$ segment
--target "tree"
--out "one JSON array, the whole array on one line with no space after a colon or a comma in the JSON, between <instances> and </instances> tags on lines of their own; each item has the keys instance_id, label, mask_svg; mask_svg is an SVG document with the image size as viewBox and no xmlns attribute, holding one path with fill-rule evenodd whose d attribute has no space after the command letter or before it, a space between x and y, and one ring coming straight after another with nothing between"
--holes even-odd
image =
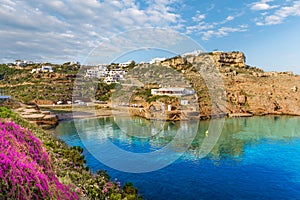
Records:
<instances>
[{"instance_id":1,"label":"tree","mask_svg":"<svg viewBox=\"0 0 300 200\"><path fill-rule=\"evenodd\" d=\"M133 69L135 66L135 61L133 61L128 65L128 69Z\"/></svg>"}]
</instances>

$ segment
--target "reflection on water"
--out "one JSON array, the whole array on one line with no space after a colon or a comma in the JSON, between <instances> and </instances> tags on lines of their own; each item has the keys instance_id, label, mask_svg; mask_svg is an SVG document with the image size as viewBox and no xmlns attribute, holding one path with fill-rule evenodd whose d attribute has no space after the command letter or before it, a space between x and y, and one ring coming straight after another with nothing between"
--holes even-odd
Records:
<instances>
[{"instance_id":1,"label":"reflection on water","mask_svg":"<svg viewBox=\"0 0 300 200\"><path fill-rule=\"evenodd\" d=\"M182 153L186 141L193 137L191 144L185 154L172 164L155 172L138 174L124 173L105 166L85 150L84 153L86 157L88 166L94 171L101 169L107 170L112 177L116 177L123 182L132 181L146 199L299 199L300 193L300 117L280 116L267 116L263 117L241 118L227 119L220 137L208 155L202 159L201 149L206 140L212 133L205 134L209 126L209 121L191 122L152 122L137 118L132 119L126 118L117 119L111 118L79 120L80 128L78 130L80 137L76 132L73 122L62 122L55 130L56 134L70 145L83 146L83 143L95 148L100 145L104 145L109 141L122 149L132 152L151 152L161 149L172 141L170 150L174 153ZM112 159L122 160L119 155L107 155ZM196 130L195 134L190 130Z\"/></svg>"},{"instance_id":2,"label":"reflection on water","mask_svg":"<svg viewBox=\"0 0 300 200\"><path fill-rule=\"evenodd\" d=\"M81 139L89 141L89 140L96 141L100 144L109 140L127 150L135 152L149 152L160 149L172 142L172 150L175 152L181 152L189 141L193 138L192 142L185 155L185 159L197 159L201 154L201 147L205 138L211 134L206 135L209 125L209 121L202 121L198 122L192 121L170 122L160 121L151 121L140 118L102 118L100 119L93 119L79 120L80 126L76 127ZM225 156L230 156L234 158L242 156L245 145L254 144L262 139L273 140L287 140L300 137L300 117L276 116L269 116L267 117L239 118L231 118L226 120L222 133L220 137L211 152L210 158L215 159L219 159ZM69 135L76 138L76 130L72 121L62 123L56 128L56 133L64 138Z\"/></svg>"}]
</instances>

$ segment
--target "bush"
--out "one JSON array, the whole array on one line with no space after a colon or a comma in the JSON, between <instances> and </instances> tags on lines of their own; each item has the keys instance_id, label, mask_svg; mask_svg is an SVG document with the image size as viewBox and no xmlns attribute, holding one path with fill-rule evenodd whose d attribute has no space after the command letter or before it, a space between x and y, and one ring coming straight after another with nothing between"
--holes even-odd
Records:
<instances>
[{"instance_id":1,"label":"bush","mask_svg":"<svg viewBox=\"0 0 300 200\"><path fill-rule=\"evenodd\" d=\"M77 194L71 190L68 186L61 184L52 169L48 155L41 143L31 132L19 126L12 122L6 122L0 121L0 171L0 198L15 199L78 199Z\"/></svg>"},{"instance_id":2,"label":"bush","mask_svg":"<svg viewBox=\"0 0 300 200\"><path fill-rule=\"evenodd\" d=\"M0 107L0 118L6 118L4 119L9 118L13 115L13 112L9 109L5 107Z\"/></svg>"},{"instance_id":3,"label":"bush","mask_svg":"<svg viewBox=\"0 0 300 200\"><path fill-rule=\"evenodd\" d=\"M74 189L80 198L87 199L119 199L121 193L122 199L141 199L137 192L135 195L129 194L121 189L121 184L118 180L111 181L106 171L99 171L94 176L86 165L85 167L85 160L82 154L83 150L81 147L69 147L62 141L58 139L53 135L45 132L36 126L23 119L17 114L7 108L0 107L0 118L13 121L14 128L10 128L20 137L25 139L25 144L23 143L13 142L18 145L13 147L5 146L0 142L0 153L2 157L0 157L0 199L18 199L17 196L11 196L22 187L22 185L17 185L13 191L11 190L12 184L8 182L8 185L4 180L4 176L8 179L15 176L6 175L7 172L2 170L2 166L3 155L5 155L5 161L9 154L9 149L13 150L22 156L29 159L30 162L23 163L24 159L12 160L14 161L10 164L15 166L18 161L23 166L34 166L35 174L25 167L23 171L16 168L18 173L23 173L19 177L29 177L34 178L37 173L44 174L43 179L43 183L48 183L48 195L51 195L47 199L76 199L76 196L58 196L63 189L66 193L66 195L73 194L66 185L74 185ZM34 194L38 193L37 189L23 186L24 187ZM43 159L34 156L38 151L42 155L49 154ZM24 196L24 199L45 199L40 196L36 197L36 195L31 198ZM4 133L0 127L0 141L3 135L11 135ZM23 146L27 147L32 150L30 155ZM20 125L20 126L28 128L28 131L15 124L16 123ZM6 124L0 120L1 127ZM40 179L29 182L34 185L35 181L39 181ZM16 125L17 129L15 131L14 129ZM29 142L32 140L37 142ZM52 192L56 190L56 194ZM50 180L53 182L46 182ZM38 195L44 194L43 192ZM51 167L49 161L51 161Z\"/></svg>"}]
</instances>

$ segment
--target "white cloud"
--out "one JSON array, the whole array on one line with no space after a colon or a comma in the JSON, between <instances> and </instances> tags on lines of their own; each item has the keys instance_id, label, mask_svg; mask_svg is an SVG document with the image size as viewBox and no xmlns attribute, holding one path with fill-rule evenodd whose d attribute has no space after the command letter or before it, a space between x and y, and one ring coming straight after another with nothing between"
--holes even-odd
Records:
<instances>
[{"instance_id":1,"label":"white cloud","mask_svg":"<svg viewBox=\"0 0 300 200\"><path fill-rule=\"evenodd\" d=\"M267 2L271 2L274 0L261 0L261 1L253 3L252 5L251 3L251 9L254 10L260 11L261 10L268 10L273 9L278 7L278 5L274 5L272 6Z\"/></svg>"},{"instance_id":2,"label":"white cloud","mask_svg":"<svg viewBox=\"0 0 300 200\"><path fill-rule=\"evenodd\" d=\"M226 21L231 21L235 18L232 16L228 16L226 19Z\"/></svg>"},{"instance_id":3,"label":"white cloud","mask_svg":"<svg viewBox=\"0 0 300 200\"><path fill-rule=\"evenodd\" d=\"M216 30L210 30L203 32L203 34L202 39L204 40L208 40L212 37L223 37L229 35L229 33L239 32L243 32L247 31L247 26L243 25L238 26L240 27L223 27L219 28Z\"/></svg>"},{"instance_id":4,"label":"white cloud","mask_svg":"<svg viewBox=\"0 0 300 200\"><path fill-rule=\"evenodd\" d=\"M212 29L216 26L215 25L203 22L200 23L192 26L190 26L186 27L186 34L189 34L201 32L204 30Z\"/></svg>"},{"instance_id":5,"label":"white cloud","mask_svg":"<svg viewBox=\"0 0 300 200\"><path fill-rule=\"evenodd\" d=\"M291 16L300 16L300 1L298 0L297 1L293 1L293 4L290 6L284 6L276 10L273 14L269 15L265 15L262 21L258 21L256 24L259 26L266 25L274 25L283 23L285 19Z\"/></svg>"},{"instance_id":6,"label":"white cloud","mask_svg":"<svg viewBox=\"0 0 300 200\"><path fill-rule=\"evenodd\" d=\"M96 0L75 0L71 1L61 0L43 1L33 0L23 1L1 0L0 9L0 35L1 49L0 57L4 59L7 58L17 59L24 56L28 59L42 58L46 57L50 60L55 60L66 57L73 57L74 59L81 54L86 54L104 40L123 31L144 27L170 27L181 28L183 20L180 15L176 13L175 6L181 4L181 0L151 0L141 7L137 0L106 0L102 1Z\"/></svg>"},{"instance_id":7,"label":"white cloud","mask_svg":"<svg viewBox=\"0 0 300 200\"><path fill-rule=\"evenodd\" d=\"M236 18L244 14L242 13L240 13L234 16L230 15L226 17L223 21L219 22L215 22L214 24L219 25L226 24L228 22L232 21Z\"/></svg>"},{"instance_id":8,"label":"white cloud","mask_svg":"<svg viewBox=\"0 0 300 200\"><path fill-rule=\"evenodd\" d=\"M242 16L245 12L241 12L234 15L229 15L224 19L221 21L210 22L206 22L206 14L203 14L199 11L197 11L196 15L192 17L192 20L195 24L186 27L186 34L193 34L200 35L203 40L208 40L212 38L213 37L223 37L235 32L243 32L247 30L248 26L246 25L236 25L233 27L229 26L225 26L226 23L233 21L238 17Z\"/></svg>"},{"instance_id":9,"label":"white cloud","mask_svg":"<svg viewBox=\"0 0 300 200\"><path fill-rule=\"evenodd\" d=\"M196 15L192 17L192 19L193 21L198 23L204 20L206 16L205 14L201 14L201 12L199 11L197 11Z\"/></svg>"}]
</instances>

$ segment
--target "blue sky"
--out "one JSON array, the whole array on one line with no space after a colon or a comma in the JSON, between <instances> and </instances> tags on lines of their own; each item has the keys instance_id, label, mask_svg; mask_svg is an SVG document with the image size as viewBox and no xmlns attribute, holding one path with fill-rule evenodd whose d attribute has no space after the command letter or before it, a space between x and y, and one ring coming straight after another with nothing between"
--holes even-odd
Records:
<instances>
[{"instance_id":1,"label":"blue sky","mask_svg":"<svg viewBox=\"0 0 300 200\"><path fill-rule=\"evenodd\" d=\"M243 51L247 58L247 64L263 68L268 71L293 71L300 74L300 0L259 0L255 1L249 0L242 1L232 0L214 0L210 1L198 0L123 0L119 1L111 0L58 0L46 1L30 0L24 1L0 0L0 62L8 62L18 59L39 61L61 62L75 60L82 61L89 53L93 49L111 38L125 31L150 27L169 29L182 33L196 41L207 51L212 51L216 49L223 51ZM144 58L149 59L149 55Z\"/></svg>"}]
</instances>

